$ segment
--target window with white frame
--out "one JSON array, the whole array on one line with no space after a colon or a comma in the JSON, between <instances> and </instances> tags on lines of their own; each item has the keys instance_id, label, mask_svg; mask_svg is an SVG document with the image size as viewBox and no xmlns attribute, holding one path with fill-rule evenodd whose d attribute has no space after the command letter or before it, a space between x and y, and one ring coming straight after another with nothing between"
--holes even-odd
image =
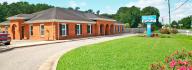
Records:
<instances>
[{"instance_id":1,"label":"window with white frame","mask_svg":"<svg viewBox=\"0 0 192 70\"><path fill-rule=\"evenodd\" d=\"M77 24L76 27L76 35L81 35L81 24Z\"/></svg>"},{"instance_id":2,"label":"window with white frame","mask_svg":"<svg viewBox=\"0 0 192 70\"><path fill-rule=\"evenodd\" d=\"M8 33L8 26L5 26L5 33Z\"/></svg>"},{"instance_id":3,"label":"window with white frame","mask_svg":"<svg viewBox=\"0 0 192 70\"><path fill-rule=\"evenodd\" d=\"M67 36L67 24L60 24L60 34L63 36Z\"/></svg>"},{"instance_id":4,"label":"window with white frame","mask_svg":"<svg viewBox=\"0 0 192 70\"><path fill-rule=\"evenodd\" d=\"M92 26L93 25L89 24L87 26L87 32L88 34L92 34Z\"/></svg>"},{"instance_id":5,"label":"window with white frame","mask_svg":"<svg viewBox=\"0 0 192 70\"><path fill-rule=\"evenodd\" d=\"M30 25L30 32L29 30L31 37L33 34L33 25Z\"/></svg>"},{"instance_id":6,"label":"window with white frame","mask_svg":"<svg viewBox=\"0 0 192 70\"><path fill-rule=\"evenodd\" d=\"M43 36L44 36L45 29L44 24L40 24L40 35Z\"/></svg>"}]
</instances>

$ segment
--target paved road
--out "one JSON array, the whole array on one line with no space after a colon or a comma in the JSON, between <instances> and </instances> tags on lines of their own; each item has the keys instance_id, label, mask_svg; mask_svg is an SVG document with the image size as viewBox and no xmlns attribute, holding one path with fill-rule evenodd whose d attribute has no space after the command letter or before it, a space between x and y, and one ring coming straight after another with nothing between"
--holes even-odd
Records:
<instances>
[{"instance_id":1,"label":"paved road","mask_svg":"<svg viewBox=\"0 0 192 70\"><path fill-rule=\"evenodd\" d=\"M187 35L191 35L192 37L192 30L179 30L178 29L179 33ZM187 32L188 32L188 33L187 34Z\"/></svg>"},{"instance_id":2,"label":"paved road","mask_svg":"<svg viewBox=\"0 0 192 70\"><path fill-rule=\"evenodd\" d=\"M101 37L89 38L85 38L78 40L62 43L51 44L47 45L32 47L23 48L13 49L13 50L1 53L0 54L0 70L38 70L40 65L45 62L48 58L56 54L63 52L63 51L66 52L79 47L80 46L96 43L102 42L119 38L127 37L128 36L132 36L136 34L122 34L124 35L112 36Z\"/></svg>"}]
</instances>

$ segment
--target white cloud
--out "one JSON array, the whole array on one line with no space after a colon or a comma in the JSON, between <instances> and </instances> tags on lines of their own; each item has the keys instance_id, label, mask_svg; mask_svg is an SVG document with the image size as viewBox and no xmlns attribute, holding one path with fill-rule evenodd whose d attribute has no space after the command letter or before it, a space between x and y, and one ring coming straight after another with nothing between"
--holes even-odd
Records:
<instances>
[{"instance_id":1,"label":"white cloud","mask_svg":"<svg viewBox=\"0 0 192 70\"><path fill-rule=\"evenodd\" d=\"M66 4L70 7L74 7L72 8L79 7L83 7L87 5L87 3L85 2L77 2L73 0L71 0Z\"/></svg>"},{"instance_id":2,"label":"white cloud","mask_svg":"<svg viewBox=\"0 0 192 70\"><path fill-rule=\"evenodd\" d=\"M20 0L0 0L0 3L6 2L10 3L22 1Z\"/></svg>"},{"instance_id":3,"label":"white cloud","mask_svg":"<svg viewBox=\"0 0 192 70\"><path fill-rule=\"evenodd\" d=\"M161 16L160 20L160 22L162 17L167 24L168 20L168 8L167 1L163 0L140 0L138 1L129 3L125 6L130 7L134 5L141 8L141 9L148 6L153 6L159 9L160 11L160 16L161 14L160 18ZM191 9L192 5L192 4L189 4L189 3L185 5L180 8L173 13L171 14L172 18L172 20L178 20L182 18L187 16L192 15L192 7ZM177 7L181 5L183 2L178 2L180 3L175 3L173 6L175 7L172 7L172 9Z\"/></svg>"}]
</instances>

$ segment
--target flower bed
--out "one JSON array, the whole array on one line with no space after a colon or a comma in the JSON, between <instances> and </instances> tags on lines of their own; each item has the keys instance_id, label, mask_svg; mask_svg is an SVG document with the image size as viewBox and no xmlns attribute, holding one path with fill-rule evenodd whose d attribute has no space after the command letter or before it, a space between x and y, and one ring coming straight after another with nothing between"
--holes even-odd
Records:
<instances>
[{"instance_id":1,"label":"flower bed","mask_svg":"<svg viewBox=\"0 0 192 70\"><path fill-rule=\"evenodd\" d=\"M176 51L169 56L165 58L165 62L164 63L162 62L151 64L150 67L151 70L192 70L192 51L188 52L187 52L184 50L180 51Z\"/></svg>"}]
</instances>

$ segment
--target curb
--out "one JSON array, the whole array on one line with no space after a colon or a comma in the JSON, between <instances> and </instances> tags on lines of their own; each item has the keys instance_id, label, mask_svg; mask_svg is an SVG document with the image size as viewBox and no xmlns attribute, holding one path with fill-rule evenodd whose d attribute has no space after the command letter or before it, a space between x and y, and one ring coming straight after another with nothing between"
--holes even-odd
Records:
<instances>
[{"instance_id":1,"label":"curb","mask_svg":"<svg viewBox=\"0 0 192 70\"><path fill-rule=\"evenodd\" d=\"M0 50L0 54L1 53L13 50L13 49L22 48L26 48L30 47L37 46L45 45L58 43L68 42L70 41L65 40L67 41L54 42L48 43L36 44L30 45L18 46L14 46L16 47L12 46L12 47L6 46L9 47L3 50Z\"/></svg>"},{"instance_id":2,"label":"curb","mask_svg":"<svg viewBox=\"0 0 192 70\"><path fill-rule=\"evenodd\" d=\"M60 58L63 54L64 53L66 52L60 52L60 53L50 57L42 64L40 66L38 70L56 70L57 66L57 64Z\"/></svg>"}]
</instances>

